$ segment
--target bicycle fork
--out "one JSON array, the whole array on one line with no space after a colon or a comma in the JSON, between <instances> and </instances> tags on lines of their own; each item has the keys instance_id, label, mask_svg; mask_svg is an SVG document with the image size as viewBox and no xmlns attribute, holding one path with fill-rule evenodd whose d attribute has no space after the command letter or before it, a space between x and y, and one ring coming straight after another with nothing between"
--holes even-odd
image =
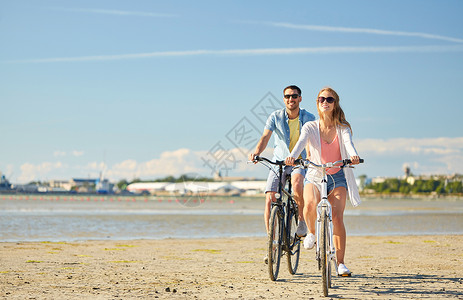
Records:
<instances>
[{"instance_id":1,"label":"bicycle fork","mask_svg":"<svg viewBox=\"0 0 463 300\"><path fill-rule=\"evenodd\" d=\"M328 263L333 261L335 265L336 274L338 275L336 255L336 252L333 238L334 230L333 232L332 213L332 208L327 198L327 183L326 179L322 180L321 191L322 198L320 202L317 206L317 214L316 235L317 239L316 248L316 259L318 262L319 268L321 268L320 245L320 238L321 226L325 226L322 222L322 216L325 215L327 220L328 231L328 235L329 239L328 242L329 246L328 253Z\"/></svg>"}]
</instances>

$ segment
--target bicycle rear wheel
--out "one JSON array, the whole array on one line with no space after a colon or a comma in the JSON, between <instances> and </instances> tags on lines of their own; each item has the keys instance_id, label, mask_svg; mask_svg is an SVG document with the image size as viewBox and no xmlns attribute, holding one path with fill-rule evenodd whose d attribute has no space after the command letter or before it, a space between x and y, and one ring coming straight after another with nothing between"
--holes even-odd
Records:
<instances>
[{"instance_id":1,"label":"bicycle rear wheel","mask_svg":"<svg viewBox=\"0 0 463 300\"><path fill-rule=\"evenodd\" d=\"M273 282L277 279L279 271L281 255L282 247L282 220L279 213L279 207L275 205L272 209L269 221L268 251L268 267L270 278Z\"/></svg>"},{"instance_id":2,"label":"bicycle rear wheel","mask_svg":"<svg viewBox=\"0 0 463 300\"><path fill-rule=\"evenodd\" d=\"M286 231L287 235L286 239L287 243L287 260L289 273L293 275L297 272L300 254L300 239L297 237L296 232L298 225L298 213L294 209L290 209L289 214L289 220L287 226L288 226Z\"/></svg>"},{"instance_id":3,"label":"bicycle rear wheel","mask_svg":"<svg viewBox=\"0 0 463 300\"><path fill-rule=\"evenodd\" d=\"M321 240L320 247L320 257L322 277L322 286L324 297L328 296L328 290L330 283L330 277L329 256L328 258L329 251L328 247L329 243L327 217L324 209L321 216L320 236Z\"/></svg>"}]
</instances>

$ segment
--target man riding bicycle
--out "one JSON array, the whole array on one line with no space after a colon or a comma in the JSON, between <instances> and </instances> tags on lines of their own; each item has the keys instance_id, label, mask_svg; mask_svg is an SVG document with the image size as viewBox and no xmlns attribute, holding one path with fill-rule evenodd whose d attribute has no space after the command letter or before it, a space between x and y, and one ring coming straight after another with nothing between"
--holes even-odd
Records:
<instances>
[{"instance_id":1,"label":"man riding bicycle","mask_svg":"<svg viewBox=\"0 0 463 300\"><path fill-rule=\"evenodd\" d=\"M254 152L249 157L250 161L254 161L255 156L259 156L266 148L273 132L275 131L274 160L284 161L289 155L299 139L301 128L307 122L315 120L315 116L307 111L298 107L302 100L300 88L294 85L290 85L283 90L285 108L274 112L268 117L263 134L258 143ZM305 169L301 168L294 169L292 166L286 166L284 172L284 176L291 174L291 181L294 192L294 198L299 208L299 224L297 230L297 235L301 237L307 235L307 228L303 216L303 209L304 205L303 194L303 181L305 174ZM270 170L265 191L266 197L266 201L264 214L264 218L267 234L269 231L269 220L271 207L271 203L276 201L275 197L278 187L278 178L277 173ZM302 159L307 157L305 149L301 154ZM280 179L285 181L285 178Z\"/></svg>"}]
</instances>

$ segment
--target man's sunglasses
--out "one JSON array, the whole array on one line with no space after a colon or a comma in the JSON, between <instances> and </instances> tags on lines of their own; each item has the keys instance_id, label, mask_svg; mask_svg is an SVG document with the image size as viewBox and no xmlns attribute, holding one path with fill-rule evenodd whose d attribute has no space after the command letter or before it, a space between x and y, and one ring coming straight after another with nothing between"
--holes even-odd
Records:
<instances>
[{"instance_id":1,"label":"man's sunglasses","mask_svg":"<svg viewBox=\"0 0 463 300\"><path fill-rule=\"evenodd\" d=\"M292 97L294 99L296 99L300 96L297 94L293 94L289 95L285 95L283 96L287 99L290 99Z\"/></svg>"},{"instance_id":2,"label":"man's sunglasses","mask_svg":"<svg viewBox=\"0 0 463 300\"><path fill-rule=\"evenodd\" d=\"M335 101L335 98L331 97L318 97L318 102L320 103L324 103L325 101L325 100L329 103L331 104L332 103Z\"/></svg>"}]
</instances>

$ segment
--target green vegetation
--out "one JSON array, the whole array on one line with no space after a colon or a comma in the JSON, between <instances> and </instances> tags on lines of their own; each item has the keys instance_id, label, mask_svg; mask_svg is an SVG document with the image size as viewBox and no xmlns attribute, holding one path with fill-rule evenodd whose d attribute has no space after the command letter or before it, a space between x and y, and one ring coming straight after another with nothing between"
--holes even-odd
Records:
<instances>
[{"instance_id":1,"label":"green vegetation","mask_svg":"<svg viewBox=\"0 0 463 300\"><path fill-rule=\"evenodd\" d=\"M388 194L397 193L409 195L418 194L427 194L432 193L440 195L463 195L463 175L456 175L451 178L443 176L434 176L429 178L413 177L409 177L406 179L388 178L380 182L376 181L365 185L364 191L382 194Z\"/></svg>"},{"instance_id":2,"label":"green vegetation","mask_svg":"<svg viewBox=\"0 0 463 300\"><path fill-rule=\"evenodd\" d=\"M130 182L131 183L142 182L167 182L174 183L190 181L212 182L215 180L214 179L206 177L191 177L186 174L185 174L183 175L182 175L177 178L173 176L167 176L163 178L151 180L142 180L137 178ZM120 185L126 184L130 184L125 180L121 180L117 185L122 184Z\"/></svg>"}]
</instances>

